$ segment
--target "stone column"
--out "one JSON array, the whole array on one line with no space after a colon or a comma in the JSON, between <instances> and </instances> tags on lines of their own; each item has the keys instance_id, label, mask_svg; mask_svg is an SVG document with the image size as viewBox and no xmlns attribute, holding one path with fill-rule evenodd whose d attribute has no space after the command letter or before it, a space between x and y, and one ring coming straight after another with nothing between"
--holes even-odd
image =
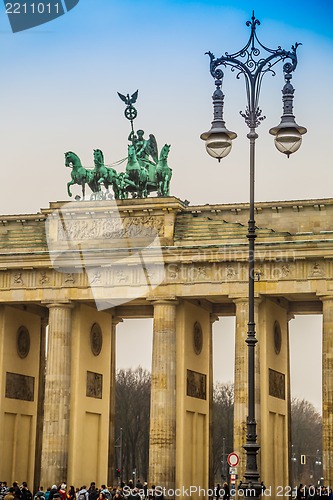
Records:
<instances>
[{"instance_id":1,"label":"stone column","mask_svg":"<svg viewBox=\"0 0 333 500\"><path fill-rule=\"evenodd\" d=\"M150 421L149 466L149 484L153 485L175 489L176 449L176 310L177 300L170 299L154 301L154 320L152 366Z\"/></svg>"},{"instance_id":2,"label":"stone column","mask_svg":"<svg viewBox=\"0 0 333 500\"><path fill-rule=\"evenodd\" d=\"M109 425L109 441L108 464L108 485L112 485L114 481L115 459L115 412L116 390L116 328L117 324L123 321L122 319L117 317L112 317L111 344L111 354L110 377L110 402ZM117 464L122 470L122 464Z\"/></svg>"},{"instance_id":3,"label":"stone column","mask_svg":"<svg viewBox=\"0 0 333 500\"><path fill-rule=\"evenodd\" d=\"M323 447L323 466L324 484L333 486L333 296L320 297L323 303L323 329L322 352L322 425Z\"/></svg>"},{"instance_id":4,"label":"stone column","mask_svg":"<svg viewBox=\"0 0 333 500\"><path fill-rule=\"evenodd\" d=\"M34 469L34 491L38 490L40 484L41 464L41 458L42 444L43 432L44 410L45 388L46 349L46 329L49 318L45 317L41 317L40 336L39 368L38 396L37 411L36 434L35 468Z\"/></svg>"},{"instance_id":5,"label":"stone column","mask_svg":"<svg viewBox=\"0 0 333 500\"><path fill-rule=\"evenodd\" d=\"M248 297L240 298L234 300L236 307L236 321L235 344L235 361L234 384L234 450L240 454L240 464L238 468L238 477L242 480L245 471L246 457L243 447L246 440L246 422L248 411L248 351L246 342L248 325Z\"/></svg>"},{"instance_id":6,"label":"stone column","mask_svg":"<svg viewBox=\"0 0 333 500\"><path fill-rule=\"evenodd\" d=\"M208 484L209 488L214 488L214 474L213 451L213 396L214 383L213 376L213 324L215 321L219 321L219 317L215 314L210 313L210 340L209 338L210 345L210 349L209 374L210 385L209 390L209 480ZM225 457L222 458L225 459Z\"/></svg>"},{"instance_id":7,"label":"stone column","mask_svg":"<svg viewBox=\"0 0 333 500\"><path fill-rule=\"evenodd\" d=\"M47 305L49 309L48 347L46 365L45 397L44 410L44 420L42 454L41 482L45 487L60 483L67 480L68 452L69 423L70 415L70 387L71 365L71 321L72 303L53 303Z\"/></svg>"},{"instance_id":8,"label":"stone column","mask_svg":"<svg viewBox=\"0 0 333 500\"><path fill-rule=\"evenodd\" d=\"M290 331L289 324L291 320L296 317L292 314L287 312L287 359L288 369L287 386L288 408L288 437L287 435L288 441L288 470L289 484L292 488L295 486L294 481L294 470L295 464L291 461L292 455L292 449L291 420L291 378L290 373L291 375L290 366Z\"/></svg>"}]
</instances>

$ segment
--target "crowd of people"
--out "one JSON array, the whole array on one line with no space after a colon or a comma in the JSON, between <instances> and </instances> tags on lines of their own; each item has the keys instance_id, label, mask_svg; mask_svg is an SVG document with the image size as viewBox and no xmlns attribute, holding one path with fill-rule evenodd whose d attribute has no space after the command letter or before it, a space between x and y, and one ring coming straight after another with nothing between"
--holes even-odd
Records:
<instances>
[{"instance_id":1,"label":"crowd of people","mask_svg":"<svg viewBox=\"0 0 333 500\"><path fill-rule=\"evenodd\" d=\"M333 500L333 490L326 486L320 486L310 485L306 486L301 483L297 488L296 495L296 500L316 500L320 499L324 497L327 500Z\"/></svg>"},{"instance_id":2,"label":"crowd of people","mask_svg":"<svg viewBox=\"0 0 333 500\"><path fill-rule=\"evenodd\" d=\"M103 484L98 488L94 481L90 485L88 489L86 485L76 488L72 485L68 488L66 484L54 485L45 490L42 486L33 494L25 481L20 485L16 481L9 487L6 482L0 482L0 500L164 500L160 490L154 486L148 488L147 482L141 483L140 479L134 484L131 480L127 483L121 482L119 486L115 487L108 487ZM325 486L306 485L301 484L292 491L292 495L288 495L298 500L319 500L323 498L326 500L333 500L333 493L332 489ZM229 488L228 483L224 482L222 489L219 484L214 490L216 492L214 496L216 500L230 500L233 495ZM266 497L265 488L263 485L262 494L262 498Z\"/></svg>"},{"instance_id":3,"label":"crowd of people","mask_svg":"<svg viewBox=\"0 0 333 500\"><path fill-rule=\"evenodd\" d=\"M8 486L5 481L0 482L0 500L121 500L125 498L128 500L153 500L158 497L161 500L161 494L155 491L155 486L148 488L147 482L142 483L139 478L135 485L131 479L128 483L121 482L120 486L110 488L103 484L98 488L93 481L88 488L85 484L78 488L72 485L68 488L66 484L54 485L44 490L43 486L40 486L37 492L33 493L30 490L26 482L24 482L19 486L18 482L14 482L12 486Z\"/></svg>"}]
</instances>

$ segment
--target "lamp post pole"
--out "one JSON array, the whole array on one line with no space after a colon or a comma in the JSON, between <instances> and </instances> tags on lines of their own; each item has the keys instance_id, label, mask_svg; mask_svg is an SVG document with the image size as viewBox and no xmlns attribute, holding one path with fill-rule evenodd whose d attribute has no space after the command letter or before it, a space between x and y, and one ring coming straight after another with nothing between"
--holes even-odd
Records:
<instances>
[{"instance_id":1,"label":"lamp post pole","mask_svg":"<svg viewBox=\"0 0 333 500\"><path fill-rule=\"evenodd\" d=\"M226 128L223 116L224 95L221 88L223 83L224 73L218 66L230 66L238 78L242 75L245 79L247 100L247 106L245 112L240 112L249 128L247 136L250 142L250 197L248 231L247 236L249 243L248 266L248 329L246 342L248 347L248 409L246 442L243 446L246 452L246 460L245 481L238 487L243 491L243 495L258 498L262 491L262 486L259 482L259 473L257 463L257 456L260 446L257 442L257 437L255 411L255 346L257 342L255 330L254 303L254 286L255 240L256 236L254 196L255 176L255 147L258 136L256 129L265 118L259 106L260 91L263 77L267 73L275 74L273 67L280 61L284 62L283 69L285 84L282 91L283 97L283 113L280 124L276 127L270 129L270 133L275 136L275 145L279 151L285 153L288 157L300 147L302 140L302 135L308 130L296 124L293 112L293 105L294 89L291 83L292 74L297 65L297 58L296 51L299 44L293 45L290 52L279 47L275 50L265 47L259 40L255 31L260 22L255 17L253 12L251 20L245 24L250 27L251 31L247 44L239 51L232 54L226 53L221 57L216 59L212 53L208 52L210 59L210 71L215 81L216 89L213 96L214 117L211 128L208 132L201 134L201 138L206 141L206 148L208 153L219 161L230 152L232 145L232 140L238 136ZM265 59L261 54L262 50L269 54Z\"/></svg>"},{"instance_id":2,"label":"lamp post pole","mask_svg":"<svg viewBox=\"0 0 333 500\"><path fill-rule=\"evenodd\" d=\"M296 481L296 461L297 461L294 449L294 445L291 445L291 464L292 474L291 472L292 477L291 479L292 489L297 488Z\"/></svg>"},{"instance_id":3,"label":"lamp post pole","mask_svg":"<svg viewBox=\"0 0 333 500\"><path fill-rule=\"evenodd\" d=\"M316 483L317 485L319 482L319 478L321 475L321 466L322 464L320 455L320 451L318 448L316 451L315 463L314 472Z\"/></svg>"}]
</instances>

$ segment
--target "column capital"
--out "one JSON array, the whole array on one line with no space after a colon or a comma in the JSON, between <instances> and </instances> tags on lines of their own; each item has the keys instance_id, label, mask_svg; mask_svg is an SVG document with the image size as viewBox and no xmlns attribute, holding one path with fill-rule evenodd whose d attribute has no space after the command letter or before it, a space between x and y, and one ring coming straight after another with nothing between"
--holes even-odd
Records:
<instances>
[{"instance_id":1,"label":"column capital","mask_svg":"<svg viewBox=\"0 0 333 500\"><path fill-rule=\"evenodd\" d=\"M120 323L123 322L123 318L116 316L112 316L112 326L116 326Z\"/></svg>"},{"instance_id":2,"label":"column capital","mask_svg":"<svg viewBox=\"0 0 333 500\"><path fill-rule=\"evenodd\" d=\"M245 303L247 304L249 300L248 297L248 296L239 297L235 297L229 296L229 297L233 302L235 304L241 304Z\"/></svg>"},{"instance_id":3,"label":"column capital","mask_svg":"<svg viewBox=\"0 0 333 500\"><path fill-rule=\"evenodd\" d=\"M219 316L217 314L213 313L211 313L210 316L210 323L212 324L216 322L217 321L219 321Z\"/></svg>"},{"instance_id":4,"label":"column capital","mask_svg":"<svg viewBox=\"0 0 333 500\"><path fill-rule=\"evenodd\" d=\"M333 295L322 295L324 296L319 296L319 299L323 302L328 301L332 301L333 303Z\"/></svg>"},{"instance_id":5,"label":"column capital","mask_svg":"<svg viewBox=\"0 0 333 500\"><path fill-rule=\"evenodd\" d=\"M249 298L248 296L236 297L229 296L229 297L233 302L235 304L248 304L249 300ZM254 298L254 301L255 305L259 305L263 300L263 298L261 295L257 294Z\"/></svg>"},{"instance_id":6,"label":"column capital","mask_svg":"<svg viewBox=\"0 0 333 500\"><path fill-rule=\"evenodd\" d=\"M291 320L295 319L295 314L294 314L290 312L288 312L287 315L287 321L289 322Z\"/></svg>"},{"instance_id":7,"label":"column capital","mask_svg":"<svg viewBox=\"0 0 333 500\"><path fill-rule=\"evenodd\" d=\"M68 300L69 301L42 301L43 306L44 305L50 309L58 307L59 308L67 308L72 309L76 306L75 305L72 301Z\"/></svg>"},{"instance_id":8,"label":"column capital","mask_svg":"<svg viewBox=\"0 0 333 500\"><path fill-rule=\"evenodd\" d=\"M159 297L161 298L155 297L157 298L151 298L147 299L153 306L158 305L175 305L175 306L179 304L179 301L177 297Z\"/></svg>"}]
</instances>

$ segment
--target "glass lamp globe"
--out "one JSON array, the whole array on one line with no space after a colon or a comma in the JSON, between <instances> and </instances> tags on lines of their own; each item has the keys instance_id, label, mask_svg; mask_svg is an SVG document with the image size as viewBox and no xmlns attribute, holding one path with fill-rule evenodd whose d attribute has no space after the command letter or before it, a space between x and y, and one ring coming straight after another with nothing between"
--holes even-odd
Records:
<instances>
[{"instance_id":1,"label":"glass lamp globe","mask_svg":"<svg viewBox=\"0 0 333 500\"><path fill-rule=\"evenodd\" d=\"M300 132L295 128L281 128L277 133L274 140L276 148L281 152L287 155L288 159L291 154L295 152L300 148L302 141L302 136Z\"/></svg>"},{"instance_id":2,"label":"glass lamp globe","mask_svg":"<svg viewBox=\"0 0 333 500\"><path fill-rule=\"evenodd\" d=\"M207 138L205 143L207 152L211 157L215 158L219 161L230 153L232 146L232 140L227 133L223 133L212 134Z\"/></svg>"}]
</instances>

